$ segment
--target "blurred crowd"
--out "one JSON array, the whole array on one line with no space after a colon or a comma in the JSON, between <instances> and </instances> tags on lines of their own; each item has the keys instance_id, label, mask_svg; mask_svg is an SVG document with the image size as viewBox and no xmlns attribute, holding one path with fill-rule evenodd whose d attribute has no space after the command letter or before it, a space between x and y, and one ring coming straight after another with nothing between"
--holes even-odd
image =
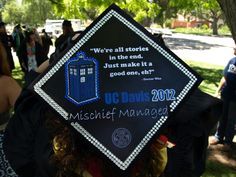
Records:
<instances>
[{"instance_id":1,"label":"blurred crowd","mask_svg":"<svg viewBox=\"0 0 236 177\"><path fill-rule=\"evenodd\" d=\"M13 78L12 73L16 66L16 62L19 62L21 69L24 74L24 81L29 76L31 71L33 72L37 70L43 63L47 62L50 57L51 61L54 58L63 50L66 49L67 45L71 38L74 33L72 26L70 21L64 20L62 25L62 29L63 33L55 40L55 50L51 56L49 56L49 51L51 46L53 46L53 41L50 36L46 33L44 29L40 32L35 28L22 26L21 24L17 24L14 28L10 34L6 29L6 23L0 21L0 176L12 177L16 177L18 176L11 167L6 159L5 154L3 150L3 142L5 133L5 129L8 124L13 112L13 110L16 106L16 101L19 97L22 90L21 85Z\"/></svg>"},{"instance_id":2,"label":"blurred crowd","mask_svg":"<svg viewBox=\"0 0 236 177\"><path fill-rule=\"evenodd\" d=\"M2 43L7 53L7 60L9 64L11 72L14 68L15 70L15 65L16 59L13 59L13 55L14 56L12 52L15 52L18 60L19 60L20 65L23 72L26 73L33 69L37 67L44 61L49 58L48 57L49 50L53 43L51 37L46 33L44 29L39 33L37 29L38 28L32 28L24 26L21 26L21 24L17 24L13 29L12 33L10 34L8 33L6 29L6 25L4 22L0 22L0 40Z\"/></svg>"},{"instance_id":3,"label":"blurred crowd","mask_svg":"<svg viewBox=\"0 0 236 177\"><path fill-rule=\"evenodd\" d=\"M14 68L15 70L15 63L18 59L21 69L26 76L29 71L34 70L39 66L45 61L50 58L52 59L57 56L57 54L64 50L67 46L72 36L76 33L81 33L79 32L74 32L71 21L65 19L62 24L62 34L54 41L51 36L46 33L45 28L39 31L34 27L29 27L19 24L14 27L10 34L6 29L6 25L4 22L0 22L0 39L6 51L7 55L7 60L10 67L11 73ZM50 53L50 47L54 47L51 49L55 50ZM13 58L14 55L17 58Z\"/></svg>"}]
</instances>

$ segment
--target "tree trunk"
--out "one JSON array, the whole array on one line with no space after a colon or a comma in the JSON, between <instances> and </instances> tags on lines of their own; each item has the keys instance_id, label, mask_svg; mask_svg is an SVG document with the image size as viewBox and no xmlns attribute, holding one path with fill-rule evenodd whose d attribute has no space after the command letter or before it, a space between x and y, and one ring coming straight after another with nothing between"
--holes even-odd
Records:
<instances>
[{"instance_id":1,"label":"tree trunk","mask_svg":"<svg viewBox=\"0 0 236 177\"><path fill-rule=\"evenodd\" d=\"M218 35L218 23L217 25L218 21L218 18L217 17L213 17L212 27L213 33L213 35Z\"/></svg>"},{"instance_id":2,"label":"tree trunk","mask_svg":"<svg viewBox=\"0 0 236 177\"><path fill-rule=\"evenodd\" d=\"M233 39L235 42L236 44L236 19L235 21L236 17L236 1L234 0L217 0L221 8L225 15L226 19L227 22L229 27L232 34Z\"/></svg>"}]
</instances>

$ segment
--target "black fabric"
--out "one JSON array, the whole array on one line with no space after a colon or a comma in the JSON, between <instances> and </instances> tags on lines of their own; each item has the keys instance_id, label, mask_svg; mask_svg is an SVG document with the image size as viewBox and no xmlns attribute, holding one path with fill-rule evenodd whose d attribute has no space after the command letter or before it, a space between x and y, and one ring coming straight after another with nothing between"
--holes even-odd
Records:
<instances>
[{"instance_id":1,"label":"black fabric","mask_svg":"<svg viewBox=\"0 0 236 177\"><path fill-rule=\"evenodd\" d=\"M2 33L1 31L0 36L0 40L2 43L5 49L6 50L8 63L10 67L10 71L11 70L15 69L15 66L13 58L11 51L11 48L13 43L13 39L11 35L7 35L6 33Z\"/></svg>"},{"instance_id":2,"label":"black fabric","mask_svg":"<svg viewBox=\"0 0 236 177\"><path fill-rule=\"evenodd\" d=\"M0 113L0 126L8 122L10 118L10 113L8 112L3 112L5 113Z\"/></svg>"},{"instance_id":3,"label":"black fabric","mask_svg":"<svg viewBox=\"0 0 236 177\"><path fill-rule=\"evenodd\" d=\"M7 158L9 161L12 167L20 177L43 177L52 176L53 172L52 168L49 164L49 157L52 152L51 146L49 142L48 133L45 127L44 123L44 116L42 116L47 109L47 108L40 100L27 90L24 89L20 97L17 101L15 107L15 112L14 116L10 120L6 129L3 147Z\"/></svg>"},{"instance_id":4,"label":"black fabric","mask_svg":"<svg viewBox=\"0 0 236 177\"><path fill-rule=\"evenodd\" d=\"M49 49L50 51L50 46L53 45L52 41L50 37L50 35L49 37L45 31L44 35L41 36L43 47L43 51L45 56L48 57Z\"/></svg>"},{"instance_id":5,"label":"black fabric","mask_svg":"<svg viewBox=\"0 0 236 177\"><path fill-rule=\"evenodd\" d=\"M171 119L168 126L170 131L169 130L169 135L170 141L176 143L176 147L172 149L168 149L168 161L167 166L165 170L165 177L200 177L203 173L205 169L206 156L208 143L208 137L210 132L216 124L220 117L222 113L222 101L218 99L200 91L201 90L196 90L190 97L180 110L179 109Z\"/></svg>"},{"instance_id":6,"label":"black fabric","mask_svg":"<svg viewBox=\"0 0 236 177\"><path fill-rule=\"evenodd\" d=\"M4 152L2 148L3 139L4 135L4 131L0 131L0 176L3 177L18 177L14 171L9 164L9 163L6 158Z\"/></svg>"},{"instance_id":7,"label":"black fabric","mask_svg":"<svg viewBox=\"0 0 236 177\"><path fill-rule=\"evenodd\" d=\"M51 63L55 60L54 59L62 57L63 55L64 54L71 48L75 45L76 41L73 41L72 39L74 35L79 33L79 34L82 32L78 31L73 33L69 33L66 35L62 35L56 40L55 45L56 49L54 53L51 54L49 62Z\"/></svg>"},{"instance_id":8,"label":"black fabric","mask_svg":"<svg viewBox=\"0 0 236 177\"><path fill-rule=\"evenodd\" d=\"M68 34L63 34L58 37L55 42L56 51L57 50L63 51L66 47L66 43L67 45L66 41L69 40L70 40L70 39L73 35L75 33L66 33Z\"/></svg>"}]
</instances>

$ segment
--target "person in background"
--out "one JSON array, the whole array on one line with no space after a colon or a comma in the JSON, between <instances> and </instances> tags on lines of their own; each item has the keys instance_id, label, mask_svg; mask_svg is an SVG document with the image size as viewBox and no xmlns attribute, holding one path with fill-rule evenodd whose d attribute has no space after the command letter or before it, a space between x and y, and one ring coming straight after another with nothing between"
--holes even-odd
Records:
<instances>
[{"instance_id":1,"label":"person in background","mask_svg":"<svg viewBox=\"0 0 236 177\"><path fill-rule=\"evenodd\" d=\"M214 137L210 141L210 145L223 144L224 144L225 151L226 150L230 150L233 143L233 139L235 132L235 127L234 127L236 120L236 68L236 57L233 57L228 63L224 69L223 73L223 77L221 79L218 87L216 91L216 95L220 94L223 101L223 114L218 124L217 130ZM234 55L236 55L236 48L234 48Z\"/></svg>"},{"instance_id":2,"label":"person in background","mask_svg":"<svg viewBox=\"0 0 236 177\"><path fill-rule=\"evenodd\" d=\"M44 54L42 46L36 41L36 37L34 31L29 29L25 32L25 39L21 45L20 47L19 54L19 62L20 60L22 67L23 65L23 70L26 74L27 73L31 70L33 70L35 69L44 62L47 58Z\"/></svg>"},{"instance_id":3,"label":"person in background","mask_svg":"<svg viewBox=\"0 0 236 177\"><path fill-rule=\"evenodd\" d=\"M43 50L45 54L44 55L48 57L49 49L50 51L50 46L53 45L52 41L50 37L46 32L44 28L42 31L42 35L40 36L42 41L43 49Z\"/></svg>"},{"instance_id":4,"label":"person in background","mask_svg":"<svg viewBox=\"0 0 236 177\"><path fill-rule=\"evenodd\" d=\"M59 57L60 54L72 45L73 45L73 41L72 37L74 36L78 37L79 33L75 33L72 27L71 21L65 20L64 20L62 24L62 27L63 33L56 39L55 44L55 51L50 56L50 61L54 60L55 58Z\"/></svg>"},{"instance_id":5,"label":"person in background","mask_svg":"<svg viewBox=\"0 0 236 177\"><path fill-rule=\"evenodd\" d=\"M10 166L8 162L5 157L2 147L3 140L5 128L10 118L10 112L13 107L14 107L16 100L20 94L21 90L21 88L17 82L11 77L11 73L9 65L7 59L7 54L4 47L2 43L0 41L0 91L1 89L0 96L0 172L1 176L12 177L17 177L17 176Z\"/></svg>"},{"instance_id":6,"label":"person in background","mask_svg":"<svg viewBox=\"0 0 236 177\"><path fill-rule=\"evenodd\" d=\"M15 26L12 33L13 41L13 48L16 53L18 53L18 51L20 47L20 45L24 39L24 35L22 31L21 25L19 24Z\"/></svg>"},{"instance_id":7,"label":"person in background","mask_svg":"<svg viewBox=\"0 0 236 177\"><path fill-rule=\"evenodd\" d=\"M33 33L34 31L35 37L35 41L38 42L42 47L43 45L42 40L37 29L38 28L32 28Z\"/></svg>"},{"instance_id":8,"label":"person in background","mask_svg":"<svg viewBox=\"0 0 236 177\"><path fill-rule=\"evenodd\" d=\"M13 57L11 51L11 49L13 45L13 41L12 36L7 34L5 24L4 22L0 22L0 40L2 43L6 51L7 55L7 59L10 67L10 71L13 71L11 70L15 69L15 67Z\"/></svg>"},{"instance_id":9,"label":"person in background","mask_svg":"<svg viewBox=\"0 0 236 177\"><path fill-rule=\"evenodd\" d=\"M74 31L72 27L71 21L67 20L64 20L62 24L62 27L63 33L56 39L55 44L56 50L59 49L61 51L65 49L67 47L63 44L65 44L67 40L71 38L74 34Z\"/></svg>"},{"instance_id":10,"label":"person in background","mask_svg":"<svg viewBox=\"0 0 236 177\"><path fill-rule=\"evenodd\" d=\"M19 61L19 49L21 44L24 40L24 35L22 31L21 25L19 24L15 26L12 33L13 43L13 51L17 53L16 54L18 58ZM23 71L23 68L21 64L21 68ZM19 62L20 64L22 63L20 62Z\"/></svg>"}]
</instances>

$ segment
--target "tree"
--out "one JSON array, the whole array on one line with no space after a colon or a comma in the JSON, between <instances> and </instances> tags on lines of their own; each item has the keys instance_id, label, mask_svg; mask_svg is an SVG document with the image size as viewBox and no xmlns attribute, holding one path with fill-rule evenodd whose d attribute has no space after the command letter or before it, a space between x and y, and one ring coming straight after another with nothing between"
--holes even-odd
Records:
<instances>
[{"instance_id":1,"label":"tree","mask_svg":"<svg viewBox=\"0 0 236 177\"><path fill-rule=\"evenodd\" d=\"M2 21L2 13L4 9L5 5L7 2L7 0L0 0L0 21Z\"/></svg>"},{"instance_id":2,"label":"tree","mask_svg":"<svg viewBox=\"0 0 236 177\"><path fill-rule=\"evenodd\" d=\"M52 17L53 15L52 11L52 7L51 3L47 0L23 0L22 2L25 7L25 13L26 23L31 25L44 24L46 19Z\"/></svg>"},{"instance_id":3,"label":"tree","mask_svg":"<svg viewBox=\"0 0 236 177\"><path fill-rule=\"evenodd\" d=\"M176 6L179 10L179 11L183 11L186 13L194 14L194 16L199 17L197 18L203 19L210 23L212 27L213 33L213 34L218 35L218 21L222 15L222 11L219 5L216 0L188 0L190 1L182 0L171 0L171 2L172 6Z\"/></svg>"},{"instance_id":4,"label":"tree","mask_svg":"<svg viewBox=\"0 0 236 177\"><path fill-rule=\"evenodd\" d=\"M22 4L17 3L16 0L10 0L5 4L2 13L4 21L8 23L16 24L19 23L27 24L33 26L40 24L44 24L46 19L51 17L53 16L51 3L47 0L26 0L22 1Z\"/></svg>"},{"instance_id":5,"label":"tree","mask_svg":"<svg viewBox=\"0 0 236 177\"><path fill-rule=\"evenodd\" d=\"M216 0L194 0L195 7L198 17L207 21L211 24L213 32L214 35L218 35L218 22L219 20L222 16L222 10L221 10L219 5Z\"/></svg>"},{"instance_id":6,"label":"tree","mask_svg":"<svg viewBox=\"0 0 236 177\"><path fill-rule=\"evenodd\" d=\"M146 0L99 0L93 1L95 0L61 0L57 1L53 0L48 0L53 3L55 8L56 8L57 14L59 16L61 16L61 18L73 18L88 19L93 20L100 14L110 5L113 3L115 3L123 9L128 13L136 20L141 23L145 21L146 18L152 18L156 16L156 13L157 15L159 11L159 7L157 4L153 4Z\"/></svg>"},{"instance_id":7,"label":"tree","mask_svg":"<svg viewBox=\"0 0 236 177\"><path fill-rule=\"evenodd\" d=\"M236 20L235 22L236 16L236 1L234 0L217 0L221 8L225 15L226 20L228 24L230 30L232 34L233 39L235 42L236 44Z\"/></svg>"},{"instance_id":8,"label":"tree","mask_svg":"<svg viewBox=\"0 0 236 177\"><path fill-rule=\"evenodd\" d=\"M9 3L8 1L6 5L5 3L4 10L2 12L3 20L7 23L11 24L15 24L24 22L24 15L25 17L24 8L26 7L22 6L20 6L15 2L17 1L9 1Z\"/></svg>"},{"instance_id":9,"label":"tree","mask_svg":"<svg viewBox=\"0 0 236 177\"><path fill-rule=\"evenodd\" d=\"M166 27L166 22L168 19L175 18L177 16L178 8L179 10L178 5L180 4L176 3L173 3L172 0L148 0L151 2L156 3L159 8L159 12L157 13L156 11L156 16L154 18L154 22L158 23L159 24L163 27Z\"/></svg>"}]
</instances>

